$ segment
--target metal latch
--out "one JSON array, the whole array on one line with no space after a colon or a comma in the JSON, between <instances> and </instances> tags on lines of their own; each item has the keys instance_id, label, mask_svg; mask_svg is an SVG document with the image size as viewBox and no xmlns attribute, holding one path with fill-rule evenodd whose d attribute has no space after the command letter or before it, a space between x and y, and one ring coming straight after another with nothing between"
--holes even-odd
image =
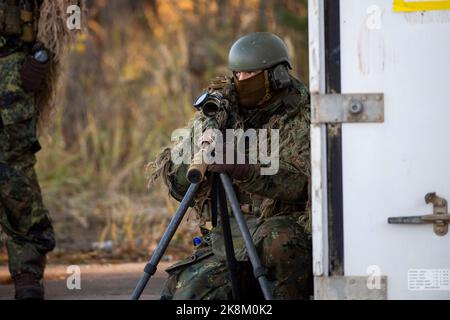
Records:
<instances>
[{"instance_id":1,"label":"metal latch","mask_svg":"<svg viewBox=\"0 0 450 320\"><path fill-rule=\"evenodd\" d=\"M342 123L347 122L351 123L366 122L384 122L384 93L372 93L370 94L313 94L311 98L312 114L311 118L312 123Z\"/></svg>"},{"instance_id":2,"label":"metal latch","mask_svg":"<svg viewBox=\"0 0 450 320\"><path fill-rule=\"evenodd\" d=\"M448 207L447 200L436 195L436 193L428 193L425 197L425 201L427 204L432 203L433 205L433 214L429 215L418 216L400 217L392 217L388 218L388 224L420 224L433 223L434 227L434 231L437 235L442 236L446 235L448 232L448 225L450 222L450 215L448 212Z\"/></svg>"}]
</instances>

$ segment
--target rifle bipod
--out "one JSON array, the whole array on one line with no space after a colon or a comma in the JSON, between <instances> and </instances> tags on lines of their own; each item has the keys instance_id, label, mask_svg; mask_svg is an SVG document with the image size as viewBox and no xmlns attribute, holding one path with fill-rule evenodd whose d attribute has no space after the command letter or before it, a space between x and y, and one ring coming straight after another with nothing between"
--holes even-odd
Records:
<instances>
[{"instance_id":1,"label":"rifle bipod","mask_svg":"<svg viewBox=\"0 0 450 320\"><path fill-rule=\"evenodd\" d=\"M232 284L233 294L233 299L240 299L238 288L236 271L237 272L236 263L232 241L227 209L226 202L223 198L223 193L225 193L227 198L230 203L233 214L243 238L252 267L254 276L258 281L265 299L272 300L272 294L268 282L265 269L262 265L246 222L242 212L230 178L224 174L220 174L220 182L216 178L216 183L220 184L217 190L218 201L214 205L218 205L224 230L226 256ZM131 299L138 300L150 279L156 272L159 263L171 240L198 190L200 183L191 184L174 216L169 224L151 258L145 267L144 272L132 294Z\"/></svg>"}]
</instances>

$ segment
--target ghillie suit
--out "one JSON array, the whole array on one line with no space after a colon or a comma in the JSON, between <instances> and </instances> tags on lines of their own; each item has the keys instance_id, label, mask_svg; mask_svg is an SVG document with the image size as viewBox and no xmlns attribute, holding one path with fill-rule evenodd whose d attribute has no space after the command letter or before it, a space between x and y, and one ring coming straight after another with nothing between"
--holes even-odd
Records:
<instances>
[{"instance_id":1,"label":"ghillie suit","mask_svg":"<svg viewBox=\"0 0 450 320\"><path fill-rule=\"evenodd\" d=\"M309 191L310 185L310 117L309 94L305 86L292 77L292 86L277 92L265 103L256 109L251 110L237 108L227 117L219 117L218 121L222 128L245 129L267 129L270 137L270 130L279 129L279 153L280 164L278 174L265 176L260 174L261 164L256 165L250 176L244 180L233 180L236 193L263 265L268 269L268 278L271 284L274 297L278 299L309 299L312 288ZM178 263L167 270L170 276L162 293L162 299L226 299L230 297L231 286L225 261L225 252L221 225L219 221L217 226L208 231L205 224L210 218L210 202L209 191L211 186L207 176L193 205L200 218L203 241L192 256ZM153 170L151 182L161 176L174 199L180 200L187 190L189 183L186 178L188 164L174 165L170 157L172 151L177 151L179 144L165 149L151 166ZM252 276L244 243L234 217L230 217L235 255L240 264L241 295L255 298L259 289ZM221 78L212 83L209 90L220 90L229 100L234 101L232 83L230 78ZM198 112L193 119L204 120L204 116Z\"/></svg>"},{"instance_id":2,"label":"ghillie suit","mask_svg":"<svg viewBox=\"0 0 450 320\"><path fill-rule=\"evenodd\" d=\"M0 0L0 72L1 76L0 87L0 224L9 237L7 244L10 272L16 284L16 298L43 297L43 290L28 291L30 279L38 283L43 276L46 260L46 254L55 247L54 233L49 214L43 203L40 188L34 168L36 161L36 154L41 148L38 138L37 129L38 123L48 117L54 105L53 98L64 55L73 36L66 28L67 6L78 1L60 0L56 1L52 0L37 1L31 0ZM45 84L42 89L34 91L28 90L24 78L25 63L31 60L36 41L41 42L50 54L49 71L47 75L43 74L40 80L44 79Z\"/></svg>"},{"instance_id":3,"label":"ghillie suit","mask_svg":"<svg viewBox=\"0 0 450 320\"><path fill-rule=\"evenodd\" d=\"M81 15L82 19L81 26L85 26L86 12L86 7L85 0L44 0L40 8L37 37L37 41L43 44L44 47L51 52L52 59L50 61L49 71L45 83L45 87L37 95L37 102L41 124L48 121L53 109L55 108L55 97L57 90L57 83L64 65L64 62L70 46L74 41L79 31L75 30L69 30L66 25L67 13L67 8L71 5L78 5L81 10Z\"/></svg>"}]
</instances>

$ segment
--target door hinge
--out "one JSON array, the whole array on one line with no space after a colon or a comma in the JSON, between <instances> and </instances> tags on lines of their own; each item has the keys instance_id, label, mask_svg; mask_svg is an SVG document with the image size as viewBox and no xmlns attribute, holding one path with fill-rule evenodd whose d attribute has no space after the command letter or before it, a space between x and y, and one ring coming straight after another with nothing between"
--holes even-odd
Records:
<instances>
[{"instance_id":1,"label":"door hinge","mask_svg":"<svg viewBox=\"0 0 450 320\"><path fill-rule=\"evenodd\" d=\"M370 94L315 94L311 95L312 117L311 121L316 124L325 123L342 123L375 122L380 123L384 122L384 93L372 93Z\"/></svg>"}]
</instances>

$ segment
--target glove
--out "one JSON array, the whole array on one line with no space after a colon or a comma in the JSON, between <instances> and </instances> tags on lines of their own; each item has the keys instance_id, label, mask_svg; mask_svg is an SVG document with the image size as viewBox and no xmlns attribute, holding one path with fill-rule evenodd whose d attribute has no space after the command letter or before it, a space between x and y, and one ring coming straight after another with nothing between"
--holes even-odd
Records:
<instances>
[{"instance_id":1,"label":"glove","mask_svg":"<svg viewBox=\"0 0 450 320\"><path fill-rule=\"evenodd\" d=\"M248 159L246 156L244 164L238 164L237 157L237 151L234 144L223 143L221 144L215 145L216 152L218 148L222 148L222 153L220 157L221 157L224 163L222 164L215 163L207 166L207 171L216 173L220 173L227 174L231 178L237 180L245 180L249 178L253 172L254 165L248 164ZM228 151L234 154L234 161L231 163L226 163L227 159L227 155Z\"/></svg>"},{"instance_id":2,"label":"glove","mask_svg":"<svg viewBox=\"0 0 450 320\"><path fill-rule=\"evenodd\" d=\"M20 72L22 83L23 88L27 93L32 92L37 92L43 89L45 81L49 68L49 62L43 63L36 60L31 56L27 56L23 64Z\"/></svg>"},{"instance_id":3,"label":"glove","mask_svg":"<svg viewBox=\"0 0 450 320\"><path fill-rule=\"evenodd\" d=\"M247 164L211 164L213 165L208 165L207 170L211 172L226 174L233 179L240 180L245 180L249 178L251 174L253 169L253 165Z\"/></svg>"}]
</instances>

